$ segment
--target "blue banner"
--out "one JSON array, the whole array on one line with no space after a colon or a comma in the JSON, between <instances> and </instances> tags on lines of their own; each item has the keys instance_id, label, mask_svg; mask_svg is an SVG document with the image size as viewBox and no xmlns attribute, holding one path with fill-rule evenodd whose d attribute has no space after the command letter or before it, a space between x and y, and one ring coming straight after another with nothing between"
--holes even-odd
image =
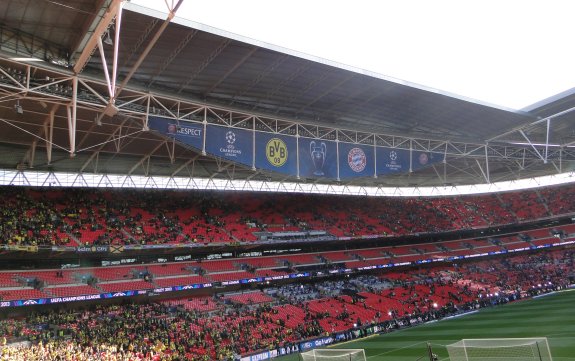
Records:
<instances>
[{"instance_id":1,"label":"blue banner","mask_svg":"<svg viewBox=\"0 0 575 361\"><path fill-rule=\"evenodd\" d=\"M269 133L256 132L255 154L256 154L255 164L256 168L279 172L295 176L297 173L297 146L295 137Z\"/></svg>"},{"instance_id":2,"label":"blue banner","mask_svg":"<svg viewBox=\"0 0 575 361\"><path fill-rule=\"evenodd\" d=\"M415 171L443 161L445 157L443 153L418 151L386 147L376 147L365 145L309 138L299 138L299 146L295 137L270 133L255 132L255 150L254 146L254 134L252 130L210 124L205 127L201 123L186 122L155 116L149 116L148 127L152 130L199 150L203 150L205 137L205 151L210 155L245 165L290 175L311 178L347 179L367 176L406 173L410 170ZM339 145L339 160L337 157Z\"/></svg>"},{"instance_id":3,"label":"blue banner","mask_svg":"<svg viewBox=\"0 0 575 361\"><path fill-rule=\"evenodd\" d=\"M159 132L165 136L173 138L180 142L200 150L203 150L203 139L204 129L203 124L187 122L179 122L173 119L167 119L158 117L150 116L148 120L148 127L152 130Z\"/></svg>"},{"instance_id":4,"label":"blue banner","mask_svg":"<svg viewBox=\"0 0 575 361\"><path fill-rule=\"evenodd\" d=\"M226 160L244 164L251 167L253 164L253 151L252 147L253 141L253 132L245 129L211 125L207 125L206 130L206 145L205 149L208 154L222 158Z\"/></svg>"},{"instance_id":5,"label":"blue banner","mask_svg":"<svg viewBox=\"0 0 575 361\"><path fill-rule=\"evenodd\" d=\"M370 176L373 177L374 173L374 150L373 146L339 142L339 179L345 179Z\"/></svg>"},{"instance_id":6,"label":"blue banner","mask_svg":"<svg viewBox=\"0 0 575 361\"><path fill-rule=\"evenodd\" d=\"M192 289L205 288L213 287L211 283L206 283L202 284L196 284L181 286L167 287L151 289L131 290L84 295L72 296L61 296L48 298L28 299L21 300L1 301L0 304L0 308L36 305L53 304L79 301L83 301L115 298L120 297L127 297L147 295L151 293L157 294L161 293Z\"/></svg>"},{"instance_id":7,"label":"blue banner","mask_svg":"<svg viewBox=\"0 0 575 361\"><path fill-rule=\"evenodd\" d=\"M444 159L444 153L439 153L419 151L412 151L412 170L415 171L443 161Z\"/></svg>"},{"instance_id":8,"label":"blue banner","mask_svg":"<svg viewBox=\"0 0 575 361\"><path fill-rule=\"evenodd\" d=\"M300 351L303 351L312 349L320 347L331 344L336 340L332 337L330 336L328 337L324 337L308 341L302 342L299 344Z\"/></svg>"},{"instance_id":9,"label":"blue banner","mask_svg":"<svg viewBox=\"0 0 575 361\"><path fill-rule=\"evenodd\" d=\"M299 138L299 173L301 177L307 177L326 178L337 179L337 144L336 142L319 139Z\"/></svg>"},{"instance_id":10,"label":"blue banner","mask_svg":"<svg viewBox=\"0 0 575 361\"><path fill-rule=\"evenodd\" d=\"M392 148L382 147L377 147L376 150L377 174L380 175L396 174L401 173L407 173L410 168L410 151L405 149Z\"/></svg>"}]
</instances>

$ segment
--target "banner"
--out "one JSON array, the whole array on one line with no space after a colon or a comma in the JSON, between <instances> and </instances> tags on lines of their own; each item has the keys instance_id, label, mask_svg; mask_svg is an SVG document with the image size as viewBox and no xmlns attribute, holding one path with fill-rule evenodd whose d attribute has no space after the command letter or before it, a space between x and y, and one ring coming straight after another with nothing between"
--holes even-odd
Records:
<instances>
[{"instance_id":1,"label":"banner","mask_svg":"<svg viewBox=\"0 0 575 361\"><path fill-rule=\"evenodd\" d=\"M204 150L210 155L248 166L300 177L311 178L348 179L374 176L374 173L382 176L416 171L445 160L445 153L420 151L387 147L375 147L367 145L301 137L299 141L293 136L262 132L254 132L250 129L236 128L211 124L205 125L198 123L186 122L149 115L148 124L150 129L197 149Z\"/></svg>"},{"instance_id":2,"label":"banner","mask_svg":"<svg viewBox=\"0 0 575 361\"><path fill-rule=\"evenodd\" d=\"M405 149L382 147L376 147L377 175L383 175L405 173L409 172L410 166L410 151Z\"/></svg>"},{"instance_id":3,"label":"banner","mask_svg":"<svg viewBox=\"0 0 575 361\"><path fill-rule=\"evenodd\" d=\"M243 164L251 167L253 164L253 132L245 129L211 125L207 125L206 130L206 144L205 149L207 153L227 160Z\"/></svg>"},{"instance_id":4,"label":"banner","mask_svg":"<svg viewBox=\"0 0 575 361\"><path fill-rule=\"evenodd\" d=\"M444 157L444 153L439 153L419 151L412 151L412 170L415 171L443 161L445 156Z\"/></svg>"},{"instance_id":5,"label":"banner","mask_svg":"<svg viewBox=\"0 0 575 361\"><path fill-rule=\"evenodd\" d=\"M90 246L82 246L76 247L76 252L81 253L90 253L105 252L109 252L109 246L107 245L94 245Z\"/></svg>"},{"instance_id":6,"label":"banner","mask_svg":"<svg viewBox=\"0 0 575 361\"><path fill-rule=\"evenodd\" d=\"M174 139L182 143L193 147L200 150L203 150L203 141L204 129L203 124L187 122L180 122L176 120L150 116L148 120L148 127L152 130L156 131L166 136Z\"/></svg>"},{"instance_id":7,"label":"banner","mask_svg":"<svg viewBox=\"0 0 575 361\"><path fill-rule=\"evenodd\" d=\"M325 337L307 341L300 343L299 347L301 352L308 350L320 347L331 344L336 340L334 338L330 336L331 337Z\"/></svg>"},{"instance_id":8,"label":"banner","mask_svg":"<svg viewBox=\"0 0 575 361\"><path fill-rule=\"evenodd\" d=\"M38 252L38 246L34 245L8 245L7 248L10 251L15 251L34 252Z\"/></svg>"},{"instance_id":9,"label":"banner","mask_svg":"<svg viewBox=\"0 0 575 361\"><path fill-rule=\"evenodd\" d=\"M290 136L268 133L256 132L255 153L256 154L255 163L256 168L279 172L290 175L297 175L297 149L296 138Z\"/></svg>"},{"instance_id":10,"label":"banner","mask_svg":"<svg viewBox=\"0 0 575 361\"><path fill-rule=\"evenodd\" d=\"M299 173L300 177L317 178L326 178L337 179L337 143L332 141L317 139L303 138L299 138Z\"/></svg>"},{"instance_id":11,"label":"banner","mask_svg":"<svg viewBox=\"0 0 575 361\"><path fill-rule=\"evenodd\" d=\"M109 248L110 253L120 253L124 251L124 246L120 245L110 245Z\"/></svg>"},{"instance_id":12,"label":"banner","mask_svg":"<svg viewBox=\"0 0 575 361\"><path fill-rule=\"evenodd\" d=\"M339 179L345 179L363 177L373 177L374 173L374 150L373 146L339 142Z\"/></svg>"}]
</instances>

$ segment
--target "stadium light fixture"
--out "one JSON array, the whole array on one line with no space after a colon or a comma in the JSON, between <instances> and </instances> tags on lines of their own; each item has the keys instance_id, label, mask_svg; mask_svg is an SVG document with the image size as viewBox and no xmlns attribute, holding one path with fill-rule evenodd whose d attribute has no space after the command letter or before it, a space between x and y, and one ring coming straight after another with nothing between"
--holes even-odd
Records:
<instances>
[{"instance_id":1,"label":"stadium light fixture","mask_svg":"<svg viewBox=\"0 0 575 361\"><path fill-rule=\"evenodd\" d=\"M22 62L43 62L44 60L38 58L32 57L11 57L10 60Z\"/></svg>"},{"instance_id":2,"label":"stadium light fixture","mask_svg":"<svg viewBox=\"0 0 575 361\"><path fill-rule=\"evenodd\" d=\"M23 114L23 107L19 104L19 100L18 99L14 107L16 112L19 114Z\"/></svg>"},{"instance_id":3,"label":"stadium light fixture","mask_svg":"<svg viewBox=\"0 0 575 361\"><path fill-rule=\"evenodd\" d=\"M113 41L110 35L110 33L109 28L106 32L105 39L104 38L104 43L108 45L113 45Z\"/></svg>"}]
</instances>

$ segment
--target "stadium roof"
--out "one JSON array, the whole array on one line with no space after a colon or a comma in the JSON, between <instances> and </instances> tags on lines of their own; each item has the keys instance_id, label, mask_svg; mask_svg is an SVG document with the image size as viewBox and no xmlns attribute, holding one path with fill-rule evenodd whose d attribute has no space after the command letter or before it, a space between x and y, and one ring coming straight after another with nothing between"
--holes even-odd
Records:
<instances>
[{"instance_id":1,"label":"stadium roof","mask_svg":"<svg viewBox=\"0 0 575 361\"><path fill-rule=\"evenodd\" d=\"M200 177L209 178L292 181L335 182L326 179L306 180L224 162L183 146L152 132L143 131L148 114L159 114L176 118L205 111L211 112L217 117L239 122L249 119L275 130L298 127L318 137L338 129L337 134L355 139L373 139L380 145L445 153L446 161L421 170L383 177L355 179L351 184L386 186L423 186L471 184L512 180L573 171L575 162L575 88L520 111L501 108L284 49L175 17L178 5L166 14L115 0L74 0L65 2L8 0L0 3L0 66L2 70L0 113L0 167L7 169L33 169L41 171Z\"/></svg>"}]
</instances>

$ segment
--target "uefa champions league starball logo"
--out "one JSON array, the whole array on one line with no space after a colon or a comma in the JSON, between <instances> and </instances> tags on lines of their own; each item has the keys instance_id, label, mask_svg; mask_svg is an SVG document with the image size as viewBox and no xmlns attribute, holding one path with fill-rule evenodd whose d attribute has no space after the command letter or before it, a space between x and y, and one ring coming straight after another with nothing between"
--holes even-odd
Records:
<instances>
[{"instance_id":1,"label":"uefa champions league starball logo","mask_svg":"<svg viewBox=\"0 0 575 361\"><path fill-rule=\"evenodd\" d=\"M236 136L234 132L230 131L228 131L225 136L225 138L228 144L232 145L234 144L236 140Z\"/></svg>"},{"instance_id":2,"label":"uefa champions league starball logo","mask_svg":"<svg viewBox=\"0 0 575 361\"><path fill-rule=\"evenodd\" d=\"M237 141L235 131L230 130L225 133L224 137L226 144L219 148L219 154L225 157L234 158L241 156L242 150L237 148L234 144ZM242 147L241 140L239 146Z\"/></svg>"},{"instance_id":3,"label":"uefa champions league starball logo","mask_svg":"<svg viewBox=\"0 0 575 361\"><path fill-rule=\"evenodd\" d=\"M396 151L391 151L389 154L390 160L395 161L397 160L398 156Z\"/></svg>"}]
</instances>

